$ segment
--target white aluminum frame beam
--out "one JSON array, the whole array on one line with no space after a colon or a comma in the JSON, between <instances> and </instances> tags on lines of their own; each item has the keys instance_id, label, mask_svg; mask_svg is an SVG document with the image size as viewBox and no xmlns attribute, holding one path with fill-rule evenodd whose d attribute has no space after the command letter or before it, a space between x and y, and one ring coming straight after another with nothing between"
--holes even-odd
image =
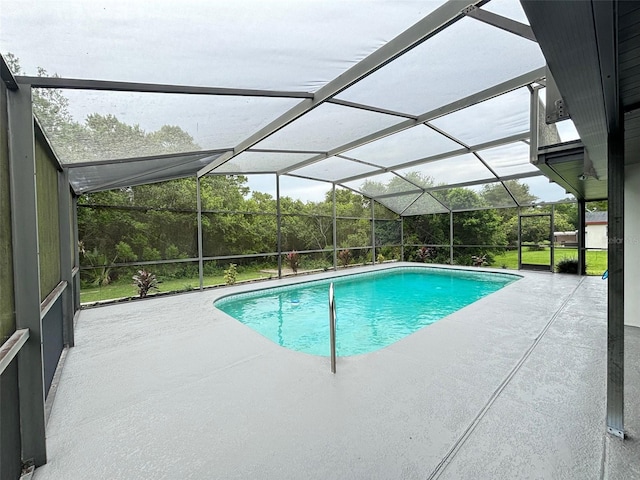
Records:
<instances>
[{"instance_id":1,"label":"white aluminum frame beam","mask_svg":"<svg viewBox=\"0 0 640 480\"><path fill-rule=\"evenodd\" d=\"M252 148L247 150L247 152L252 153L273 153L296 154L302 154L317 155L326 154L326 152L319 150L309 150L279 149Z\"/></svg>"},{"instance_id":2,"label":"white aluminum frame beam","mask_svg":"<svg viewBox=\"0 0 640 480\"><path fill-rule=\"evenodd\" d=\"M415 190L410 190L392 193L387 193L379 195L365 195L370 198L375 199L387 198L425 192L426 193L465 187L480 185L501 183L508 180L544 176L543 172L528 172L528 173L511 177L503 177L502 179L478 180L474 180L470 181L444 185L439 185L431 187L422 187L412 182L406 181L417 187ZM514 197L510 195L516 205L520 205ZM353 190L363 195L365 194L357 190ZM337 184L343 187L345 185Z\"/></svg>"},{"instance_id":3,"label":"white aluminum frame beam","mask_svg":"<svg viewBox=\"0 0 640 480\"><path fill-rule=\"evenodd\" d=\"M393 110L386 109L364 104L333 98L334 99L327 100L326 104L327 103L368 111L394 116L410 119L417 120L418 116L397 111Z\"/></svg>"},{"instance_id":4,"label":"white aluminum frame beam","mask_svg":"<svg viewBox=\"0 0 640 480\"><path fill-rule=\"evenodd\" d=\"M465 9L465 14L470 17L487 24L493 26L531 41L538 42L530 26L525 24L489 11L481 9L472 5Z\"/></svg>"},{"instance_id":5,"label":"white aluminum frame beam","mask_svg":"<svg viewBox=\"0 0 640 480\"><path fill-rule=\"evenodd\" d=\"M198 171L198 176L206 175L226 161L251 147L323 103L418 45L422 43L443 29L464 17L462 11L470 4L480 6L487 0L449 0L411 27L353 66L345 72L319 89L314 95L312 100L307 98L236 146L232 155L221 163L216 161Z\"/></svg>"},{"instance_id":6,"label":"white aluminum frame beam","mask_svg":"<svg viewBox=\"0 0 640 480\"><path fill-rule=\"evenodd\" d=\"M159 84L98 80L50 77L16 76L16 83L28 85L35 88L84 90L120 92L159 93L204 95L231 96L273 97L286 98L313 98L313 93L308 92L286 91L216 87Z\"/></svg>"},{"instance_id":7,"label":"white aluminum frame beam","mask_svg":"<svg viewBox=\"0 0 640 480\"><path fill-rule=\"evenodd\" d=\"M496 97L503 94L534 83L545 77L546 71L546 66L531 71L519 76L438 108L434 109L419 116L380 130L371 134L333 149L326 153L281 170L279 174L285 174L329 157L338 155L344 152L366 144L384 137L433 120L440 117Z\"/></svg>"},{"instance_id":8,"label":"white aluminum frame beam","mask_svg":"<svg viewBox=\"0 0 640 480\"><path fill-rule=\"evenodd\" d=\"M381 195L366 195L373 200L378 200L382 199L400 197L410 195L420 195L425 192L424 188L417 186L416 188L409 190L397 192L380 194ZM364 191L359 194L364 195Z\"/></svg>"},{"instance_id":9,"label":"white aluminum frame beam","mask_svg":"<svg viewBox=\"0 0 640 480\"><path fill-rule=\"evenodd\" d=\"M365 173L343 178L335 181L337 183L342 183L370 177L379 174L387 172L393 172L398 170L449 158L469 153L474 153L486 149L520 141L529 138L529 132L522 132L524 133L514 135L496 140L458 149L448 152L434 155L396 165L392 167L378 167L379 171ZM352 160L351 158L338 155L338 157ZM365 162L359 162L369 165L371 165ZM290 175L296 175L291 172ZM496 177L499 179L502 177Z\"/></svg>"}]
</instances>

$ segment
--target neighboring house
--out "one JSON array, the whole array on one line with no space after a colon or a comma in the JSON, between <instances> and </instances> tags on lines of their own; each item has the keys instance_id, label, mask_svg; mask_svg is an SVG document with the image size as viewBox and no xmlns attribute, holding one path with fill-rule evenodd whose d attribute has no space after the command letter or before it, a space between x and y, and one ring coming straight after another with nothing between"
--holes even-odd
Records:
<instances>
[{"instance_id":1,"label":"neighboring house","mask_svg":"<svg viewBox=\"0 0 640 480\"><path fill-rule=\"evenodd\" d=\"M577 229L576 231L554 232L554 241L557 246L577 247Z\"/></svg>"},{"instance_id":2,"label":"neighboring house","mask_svg":"<svg viewBox=\"0 0 640 480\"><path fill-rule=\"evenodd\" d=\"M586 248L595 248L608 249L608 212L604 211L605 212L594 211L596 212L586 212L585 217L585 228Z\"/></svg>"}]
</instances>

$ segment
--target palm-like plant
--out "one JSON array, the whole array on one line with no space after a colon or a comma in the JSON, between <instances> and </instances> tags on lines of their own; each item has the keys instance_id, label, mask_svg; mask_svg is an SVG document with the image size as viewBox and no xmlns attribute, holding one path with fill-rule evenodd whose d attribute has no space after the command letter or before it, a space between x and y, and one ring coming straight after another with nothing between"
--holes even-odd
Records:
<instances>
[{"instance_id":1,"label":"palm-like plant","mask_svg":"<svg viewBox=\"0 0 640 480\"><path fill-rule=\"evenodd\" d=\"M420 262L425 263L431 256L432 251L429 247L424 246L417 250L416 255L417 258Z\"/></svg>"},{"instance_id":2,"label":"palm-like plant","mask_svg":"<svg viewBox=\"0 0 640 480\"><path fill-rule=\"evenodd\" d=\"M351 260L351 251L347 249L345 249L338 252L338 258L340 261L343 267L347 267L349 264Z\"/></svg>"},{"instance_id":3,"label":"palm-like plant","mask_svg":"<svg viewBox=\"0 0 640 480\"><path fill-rule=\"evenodd\" d=\"M133 285L138 288L139 297L142 298L146 297L150 290L159 290L158 285L158 281L155 275L145 270L139 270L137 275L134 275L132 278L134 281Z\"/></svg>"},{"instance_id":4,"label":"palm-like plant","mask_svg":"<svg viewBox=\"0 0 640 480\"><path fill-rule=\"evenodd\" d=\"M299 266L299 259L300 261L299 253L294 250L294 251L291 252L287 254L286 259L288 263L294 274L297 273Z\"/></svg>"},{"instance_id":5,"label":"palm-like plant","mask_svg":"<svg viewBox=\"0 0 640 480\"><path fill-rule=\"evenodd\" d=\"M484 255L480 256L472 256L472 262L473 266L480 267L487 265L486 256L487 255Z\"/></svg>"}]
</instances>

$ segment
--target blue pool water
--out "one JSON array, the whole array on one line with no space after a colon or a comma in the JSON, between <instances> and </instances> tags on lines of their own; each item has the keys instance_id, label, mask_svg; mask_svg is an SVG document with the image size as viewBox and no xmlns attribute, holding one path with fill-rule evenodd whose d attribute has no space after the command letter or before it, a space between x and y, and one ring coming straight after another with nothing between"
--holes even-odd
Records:
<instances>
[{"instance_id":1,"label":"blue pool water","mask_svg":"<svg viewBox=\"0 0 640 480\"><path fill-rule=\"evenodd\" d=\"M499 274L447 269L412 267L398 267L385 270L322 280L234 295L215 301L215 306L283 347L316 355L329 355L329 328L328 291L330 282L334 282L337 316L336 339L337 355L344 356L365 353L385 347L418 330L507 285L521 277L510 274Z\"/></svg>"}]
</instances>

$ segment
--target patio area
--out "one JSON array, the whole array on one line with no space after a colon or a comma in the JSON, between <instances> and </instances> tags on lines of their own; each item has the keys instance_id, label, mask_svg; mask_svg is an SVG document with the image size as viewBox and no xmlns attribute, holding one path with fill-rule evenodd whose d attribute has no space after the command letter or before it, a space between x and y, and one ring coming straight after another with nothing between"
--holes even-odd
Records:
<instances>
[{"instance_id":1,"label":"patio area","mask_svg":"<svg viewBox=\"0 0 640 480\"><path fill-rule=\"evenodd\" d=\"M640 329L626 326L626 424L628 439L623 442L606 434L605 415L606 383L607 283L599 278L520 271L521 280L380 351L338 359L336 376L329 372L329 359L286 350L211 306L215 299L228 293L299 281L291 278L113 305L81 311L75 330L76 347L67 351L47 426L48 463L35 470L35 480L90 478L319 478L440 478L444 479L527 478L623 479L640 477L639 418L640 371ZM302 278L306 280L336 275L330 272Z\"/></svg>"}]
</instances>

